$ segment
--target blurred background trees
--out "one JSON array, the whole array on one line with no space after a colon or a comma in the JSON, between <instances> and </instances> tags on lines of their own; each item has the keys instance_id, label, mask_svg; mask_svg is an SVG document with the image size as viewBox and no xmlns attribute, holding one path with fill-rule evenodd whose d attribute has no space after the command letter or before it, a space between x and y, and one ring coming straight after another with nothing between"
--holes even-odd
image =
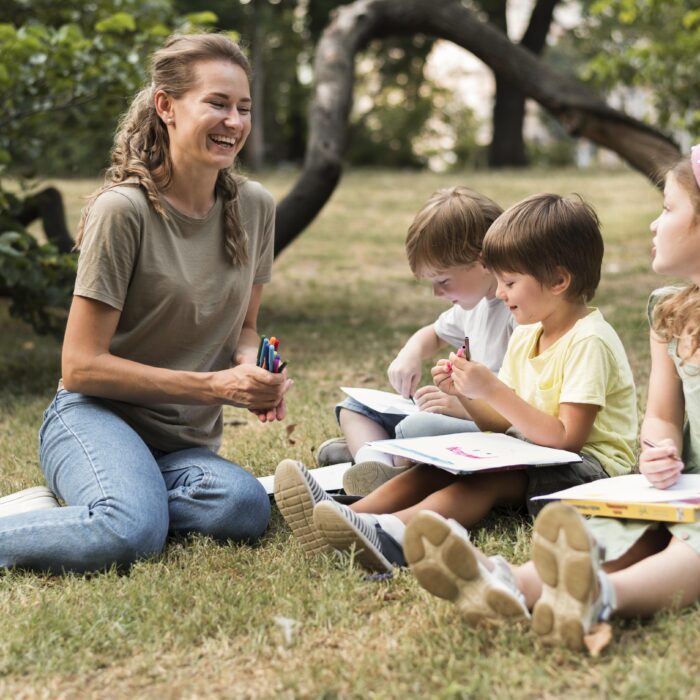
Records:
<instances>
[{"instance_id":1,"label":"blurred background trees","mask_svg":"<svg viewBox=\"0 0 700 700\"><path fill-rule=\"evenodd\" d=\"M29 314L23 300L45 298L51 304L66 305L65 279L70 279L75 264L57 190L41 186L43 177L97 176L107 164L116 121L144 80L149 53L171 32L203 28L229 31L245 45L253 66L254 129L243 155L246 169L285 165L298 166L306 155L309 105L314 91L314 49L337 8L348 3L337 0L51 0L5 0L0 6L0 293L15 298L14 308L42 330L55 330L50 318ZM343 158L351 165L410 168L519 167L529 164L574 163L576 146L560 126L530 103L514 84L494 75L471 56L470 68L460 71L460 64L470 58L466 53L448 66L444 41L420 33L397 35L390 32L364 47L356 62L353 106ZM700 3L696 0L463 0L463 4L517 43L565 73L577 75L635 116L672 134L685 145L700 121L697 103L700 58ZM49 241L41 245L25 229L34 218L41 218ZM30 260L37 260L38 274L29 274Z\"/></svg>"}]
</instances>

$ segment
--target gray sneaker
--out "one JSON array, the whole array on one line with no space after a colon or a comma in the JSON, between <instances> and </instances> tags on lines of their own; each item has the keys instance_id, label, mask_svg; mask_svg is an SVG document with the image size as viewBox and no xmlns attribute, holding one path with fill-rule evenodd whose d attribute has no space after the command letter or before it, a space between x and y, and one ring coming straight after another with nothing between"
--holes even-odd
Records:
<instances>
[{"instance_id":1,"label":"gray sneaker","mask_svg":"<svg viewBox=\"0 0 700 700\"><path fill-rule=\"evenodd\" d=\"M325 492L301 462L289 459L280 461L275 471L274 488L274 498L279 510L296 538L300 543L306 554L310 555L332 551L315 527L313 519L313 512L315 505L325 500L332 500Z\"/></svg>"},{"instance_id":2,"label":"gray sneaker","mask_svg":"<svg viewBox=\"0 0 700 700\"><path fill-rule=\"evenodd\" d=\"M408 523L404 539L404 554L408 564L421 586L436 596L453 602L465 620L471 625L526 620L530 617L522 594L506 561L501 557L491 557L494 566L491 571L477 558L474 546L470 543L468 532L454 520L447 520L438 514L430 511L421 511Z\"/></svg>"},{"instance_id":3,"label":"gray sneaker","mask_svg":"<svg viewBox=\"0 0 700 700\"><path fill-rule=\"evenodd\" d=\"M374 490L411 467L394 467L378 461L365 461L356 464L347 469L343 475L343 488L348 495L355 496L366 496Z\"/></svg>"},{"instance_id":4,"label":"gray sneaker","mask_svg":"<svg viewBox=\"0 0 700 700\"><path fill-rule=\"evenodd\" d=\"M346 551L354 549L357 563L369 570L387 573L393 571L393 565L406 566L401 547L398 542L381 528L378 524L372 525L365 519L344 505L333 501L319 503L314 509L313 514L314 524L330 546L339 551Z\"/></svg>"},{"instance_id":5,"label":"gray sneaker","mask_svg":"<svg viewBox=\"0 0 700 700\"><path fill-rule=\"evenodd\" d=\"M8 516L38 510L59 507L59 503L51 490L44 486L37 486L20 491L0 498L0 517Z\"/></svg>"},{"instance_id":6,"label":"gray sneaker","mask_svg":"<svg viewBox=\"0 0 700 700\"><path fill-rule=\"evenodd\" d=\"M548 504L539 514L534 525L532 544L532 559L543 584L542 593L533 610L532 628L545 644L565 644L570 649L577 650L583 647L583 639L593 624L607 619L615 605L615 593L611 582L600 568L601 551L580 514L571 506L559 502Z\"/></svg>"},{"instance_id":7,"label":"gray sneaker","mask_svg":"<svg viewBox=\"0 0 700 700\"><path fill-rule=\"evenodd\" d=\"M320 467L350 462L354 462L353 457L348 448L345 437L336 437L324 441L318 448L316 452L316 463Z\"/></svg>"}]
</instances>

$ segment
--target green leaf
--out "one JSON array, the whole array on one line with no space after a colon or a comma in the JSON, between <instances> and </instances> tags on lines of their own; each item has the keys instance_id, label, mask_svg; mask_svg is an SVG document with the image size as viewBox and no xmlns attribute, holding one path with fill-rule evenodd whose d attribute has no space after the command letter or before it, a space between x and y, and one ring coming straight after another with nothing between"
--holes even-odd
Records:
<instances>
[{"instance_id":1,"label":"green leaf","mask_svg":"<svg viewBox=\"0 0 700 700\"><path fill-rule=\"evenodd\" d=\"M186 21L195 26L201 26L214 25L218 22L218 17L214 12L208 11L201 11L203 12L193 13L185 15Z\"/></svg>"},{"instance_id":2,"label":"green leaf","mask_svg":"<svg viewBox=\"0 0 700 700\"><path fill-rule=\"evenodd\" d=\"M118 12L110 17L100 21L95 26L95 30L100 33L112 33L121 34L136 31L137 26L133 16L125 12Z\"/></svg>"}]
</instances>

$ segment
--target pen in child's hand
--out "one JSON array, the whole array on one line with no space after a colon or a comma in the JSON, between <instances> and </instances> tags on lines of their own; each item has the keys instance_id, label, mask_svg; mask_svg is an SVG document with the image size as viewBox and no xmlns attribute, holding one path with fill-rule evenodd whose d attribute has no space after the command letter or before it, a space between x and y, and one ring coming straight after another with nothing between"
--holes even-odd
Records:
<instances>
[{"instance_id":1,"label":"pen in child's hand","mask_svg":"<svg viewBox=\"0 0 700 700\"><path fill-rule=\"evenodd\" d=\"M456 356L465 358L467 361L471 361L469 338L465 336L464 343L457 351Z\"/></svg>"},{"instance_id":2,"label":"pen in child's hand","mask_svg":"<svg viewBox=\"0 0 700 700\"><path fill-rule=\"evenodd\" d=\"M409 393L409 398L414 405L416 405L415 399L414 399L413 395L410 395Z\"/></svg>"},{"instance_id":3,"label":"pen in child's hand","mask_svg":"<svg viewBox=\"0 0 700 700\"><path fill-rule=\"evenodd\" d=\"M645 438L643 440L642 438L642 443L646 446L652 448L656 448L657 446L656 444L649 440Z\"/></svg>"}]
</instances>

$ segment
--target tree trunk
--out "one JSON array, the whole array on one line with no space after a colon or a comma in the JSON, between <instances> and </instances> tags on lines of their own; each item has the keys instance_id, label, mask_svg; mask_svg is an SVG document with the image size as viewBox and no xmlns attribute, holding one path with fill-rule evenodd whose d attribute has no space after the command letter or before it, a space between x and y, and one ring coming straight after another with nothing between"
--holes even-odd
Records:
<instances>
[{"instance_id":1,"label":"tree trunk","mask_svg":"<svg viewBox=\"0 0 700 700\"><path fill-rule=\"evenodd\" d=\"M492 115L492 138L489 150L489 165L493 167L523 167L528 165L528 161L523 134L525 111L525 95L513 84L496 74L496 90ZM554 9L560 0L538 0L532 11L527 28L519 44L538 56L542 53L553 17ZM498 0L497 4L486 3L485 7L491 23L502 30L507 37L506 0Z\"/></svg>"},{"instance_id":2,"label":"tree trunk","mask_svg":"<svg viewBox=\"0 0 700 700\"><path fill-rule=\"evenodd\" d=\"M252 2L252 19L251 66L252 70L251 91L251 96L253 104L252 117L252 127L246 150L246 165L255 172L263 167L265 159L264 99L264 84L265 80L263 50L264 32L264 23L260 16L259 3Z\"/></svg>"},{"instance_id":3,"label":"tree trunk","mask_svg":"<svg viewBox=\"0 0 700 700\"><path fill-rule=\"evenodd\" d=\"M280 203L277 210L275 252L279 253L310 223L331 195L340 177L352 99L355 54L372 39L395 35L422 33L450 40L471 52L491 68L497 76L517 85L524 95L536 100L556 118L573 137L583 136L615 152L632 166L654 181L658 167L679 157L679 153L672 141L653 128L613 109L576 79L558 73L526 49L509 41L505 35L482 20L458 0L358 0L352 4L339 7L318 44L315 59L315 93L310 110L308 146L302 173L290 192Z\"/></svg>"},{"instance_id":4,"label":"tree trunk","mask_svg":"<svg viewBox=\"0 0 700 700\"><path fill-rule=\"evenodd\" d=\"M523 134L525 111L525 96L506 79L496 75L496 88L492 118L492 139L489 147L488 164L492 167L524 167L528 165Z\"/></svg>"},{"instance_id":5,"label":"tree trunk","mask_svg":"<svg viewBox=\"0 0 700 700\"><path fill-rule=\"evenodd\" d=\"M72 250L74 243L68 231L65 218L65 212L61 193L55 187L49 187L26 198L22 203L22 207L16 217L18 222L25 226L37 219L41 219L47 239L56 246L61 253L66 253Z\"/></svg>"}]
</instances>

